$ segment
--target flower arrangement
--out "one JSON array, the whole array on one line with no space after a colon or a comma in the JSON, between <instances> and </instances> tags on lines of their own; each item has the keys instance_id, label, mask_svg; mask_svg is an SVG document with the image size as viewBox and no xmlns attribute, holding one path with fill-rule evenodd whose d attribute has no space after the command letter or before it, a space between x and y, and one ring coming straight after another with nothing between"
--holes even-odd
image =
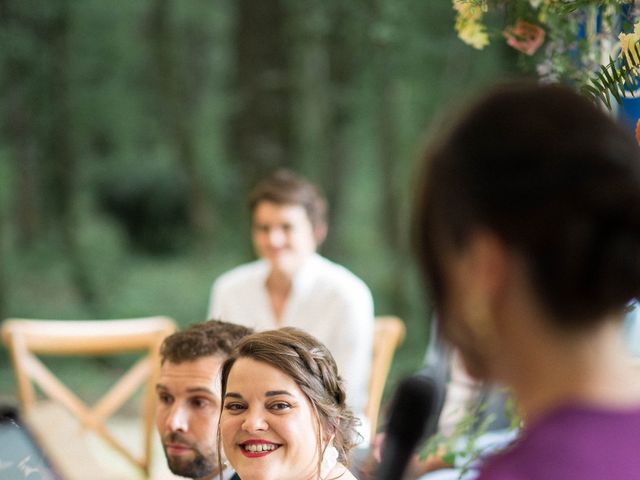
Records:
<instances>
[{"instance_id":1,"label":"flower arrangement","mask_svg":"<svg viewBox=\"0 0 640 480\"><path fill-rule=\"evenodd\" d=\"M635 95L635 91L640 88L640 21L634 25L640 13L633 0L452 0L456 13L455 28L461 40L476 49L483 49L497 38L521 53L521 61L525 68L534 69L541 80L548 82L565 82L573 85L587 95L611 108L611 97L620 102L625 95Z\"/></svg>"}]
</instances>

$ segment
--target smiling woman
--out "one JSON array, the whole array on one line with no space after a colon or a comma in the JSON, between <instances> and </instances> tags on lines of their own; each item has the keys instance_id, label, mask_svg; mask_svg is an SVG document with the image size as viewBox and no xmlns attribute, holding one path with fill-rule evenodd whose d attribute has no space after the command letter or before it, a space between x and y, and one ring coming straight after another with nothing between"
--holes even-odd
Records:
<instances>
[{"instance_id":1,"label":"smiling woman","mask_svg":"<svg viewBox=\"0 0 640 480\"><path fill-rule=\"evenodd\" d=\"M343 480L356 480L346 467L349 452L356 440L355 418L346 405L344 388L334 360L327 348L311 336L293 327L259 333L246 337L237 347L234 354L222 366L222 388L223 406L220 418L219 435L227 459L242 480L319 480L339 478Z\"/></svg>"}]
</instances>

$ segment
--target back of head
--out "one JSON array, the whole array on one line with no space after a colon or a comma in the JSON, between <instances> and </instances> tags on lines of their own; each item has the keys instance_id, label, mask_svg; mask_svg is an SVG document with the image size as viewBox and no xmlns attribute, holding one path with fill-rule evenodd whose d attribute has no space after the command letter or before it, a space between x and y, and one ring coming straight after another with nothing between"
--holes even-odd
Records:
<instances>
[{"instance_id":1,"label":"back of head","mask_svg":"<svg viewBox=\"0 0 640 480\"><path fill-rule=\"evenodd\" d=\"M216 320L210 320L205 322L192 325L167 337L161 347L160 354L162 364L166 361L177 364L188 361L193 361L201 358L215 355L225 358L229 356L240 339L252 333L252 329L243 326Z\"/></svg>"},{"instance_id":2,"label":"back of head","mask_svg":"<svg viewBox=\"0 0 640 480\"><path fill-rule=\"evenodd\" d=\"M348 453L355 444L357 435L355 428L357 421L345 403L346 397L343 382L339 375L335 361L327 348L312 336L297 328L287 327L281 329L256 333L245 338L239 342L233 354L224 364L222 370L222 397L224 398L228 377L233 365L238 358L247 358L269 364L291 377L310 401L324 431L336 433L333 442L339 454L339 461L346 462L348 458Z\"/></svg>"},{"instance_id":3,"label":"back of head","mask_svg":"<svg viewBox=\"0 0 640 480\"><path fill-rule=\"evenodd\" d=\"M314 228L322 227L326 224L327 204L326 199L314 184L286 169L279 169L259 182L252 191L249 198L249 205L252 212L260 202L264 201L282 205L298 205L304 208L311 223Z\"/></svg>"},{"instance_id":4,"label":"back of head","mask_svg":"<svg viewBox=\"0 0 640 480\"><path fill-rule=\"evenodd\" d=\"M539 299L561 328L587 327L605 314L620 310L633 298L640 294L640 151L632 134L585 98L564 86L523 83L501 86L482 98L427 152L425 176L417 200L414 222L415 247L438 304L442 301L443 279L441 257L443 244L460 251L475 229L489 229L523 258L532 285Z\"/></svg>"}]
</instances>

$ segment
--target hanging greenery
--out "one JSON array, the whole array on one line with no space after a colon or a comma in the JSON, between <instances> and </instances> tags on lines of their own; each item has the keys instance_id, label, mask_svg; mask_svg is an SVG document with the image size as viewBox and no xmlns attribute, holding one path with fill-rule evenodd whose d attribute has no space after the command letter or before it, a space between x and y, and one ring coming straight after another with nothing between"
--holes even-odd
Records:
<instances>
[{"instance_id":1,"label":"hanging greenery","mask_svg":"<svg viewBox=\"0 0 640 480\"><path fill-rule=\"evenodd\" d=\"M636 23L639 11L633 0L453 0L453 6L456 11L455 28L460 39L474 48L481 49L498 39L521 53L521 61L523 68L534 71L542 82L561 82L570 84L595 101L600 101L607 109L612 109L612 98L620 104L625 96L635 96L640 83L640 56L638 52L638 44L640 40L640 23Z\"/></svg>"},{"instance_id":2,"label":"hanging greenery","mask_svg":"<svg viewBox=\"0 0 640 480\"><path fill-rule=\"evenodd\" d=\"M612 109L611 96L620 104L625 96L635 97L640 84L640 57L639 53L640 43L637 36L640 32L640 24L636 24L634 38L630 39L621 39L621 56L615 59L609 57L609 63L600 66L598 70L580 88L583 94L602 102L608 109Z\"/></svg>"}]
</instances>

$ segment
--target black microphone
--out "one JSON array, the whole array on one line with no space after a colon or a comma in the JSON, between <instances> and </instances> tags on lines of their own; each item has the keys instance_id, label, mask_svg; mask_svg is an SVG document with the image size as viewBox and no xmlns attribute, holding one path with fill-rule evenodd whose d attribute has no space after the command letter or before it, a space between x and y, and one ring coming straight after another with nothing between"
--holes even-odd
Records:
<instances>
[{"instance_id":1,"label":"black microphone","mask_svg":"<svg viewBox=\"0 0 640 480\"><path fill-rule=\"evenodd\" d=\"M401 480L403 476L410 458L416 446L425 434L428 422L435 409L437 402L437 387L434 380L426 376L411 376L401 382L391 402L386 433L382 449L381 461L374 475L374 480Z\"/></svg>"}]
</instances>

